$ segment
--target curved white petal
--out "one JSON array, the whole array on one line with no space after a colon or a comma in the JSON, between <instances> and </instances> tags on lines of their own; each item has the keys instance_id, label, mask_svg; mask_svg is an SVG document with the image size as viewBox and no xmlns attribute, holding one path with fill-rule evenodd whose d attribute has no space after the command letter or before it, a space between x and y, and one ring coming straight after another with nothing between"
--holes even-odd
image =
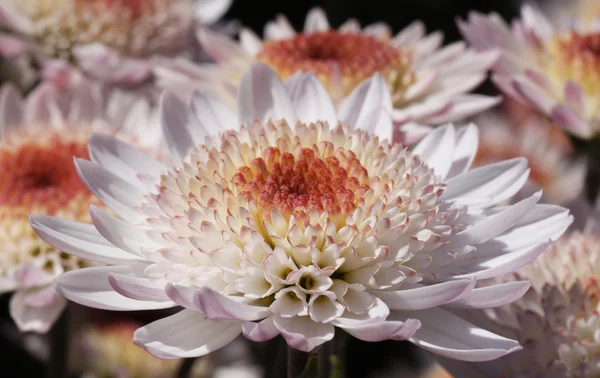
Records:
<instances>
[{"instance_id":1,"label":"curved white petal","mask_svg":"<svg viewBox=\"0 0 600 378\"><path fill-rule=\"evenodd\" d=\"M441 308L436 308L427 310L402 312L405 316L421 320L421 327L410 341L419 346L431 352L454 359L473 362L493 360L518 350L522 349L517 341L511 340L494 334L478 327Z\"/></svg>"},{"instance_id":2,"label":"curved white petal","mask_svg":"<svg viewBox=\"0 0 600 378\"><path fill-rule=\"evenodd\" d=\"M196 20L202 24L211 24L219 20L227 11L231 6L233 0L201 0L196 2L196 9L195 16Z\"/></svg>"},{"instance_id":3,"label":"curved white petal","mask_svg":"<svg viewBox=\"0 0 600 378\"><path fill-rule=\"evenodd\" d=\"M260 342L266 341L272 339L281 333L279 331L274 325L272 317L268 317L258 323L252 322L247 322L242 325L243 335L248 339L253 341Z\"/></svg>"},{"instance_id":4,"label":"curved white petal","mask_svg":"<svg viewBox=\"0 0 600 378\"><path fill-rule=\"evenodd\" d=\"M29 290L21 290L16 292L12 297L9 304L9 311L12 318L21 332L47 333L59 317L66 305L66 300L60 296L52 286L48 286L40 290L35 291Z\"/></svg>"},{"instance_id":5,"label":"curved white petal","mask_svg":"<svg viewBox=\"0 0 600 378\"><path fill-rule=\"evenodd\" d=\"M12 84L8 83L3 85L0 91L0 135L4 136L11 128L18 127L23 120L23 99L17 88Z\"/></svg>"},{"instance_id":6,"label":"curved white petal","mask_svg":"<svg viewBox=\"0 0 600 378\"><path fill-rule=\"evenodd\" d=\"M289 125L293 125L297 119L294 110L291 99L285 86L275 72L269 67L262 63L256 62L251 64L244 74L240 84L238 96L238 102L239 120L241 124L257 120L262 121L266 121L270 119L274 121L286 120Z\"/></svg>"},{"instance_id":7,"label":"curved white petal","mask_svg":"<svg viewBox=\"0 0 600 378\"><path fill-rule=\"evenodd\" d=\"M386 303L389 308L393 310L419 310L434 307L451 302L470 293L476 284L475 280L466 279L462 280L448 281L440 283L394 291L388 291L372 292Z\"/></svg>"},{"instance_id":8,"label":"curved white petal","mask_svg":"<svg viewBox=\"0 0 600 378\"><path fill-rule=\"evenodd\" d=\"M323 86L313 73L297 73L285 83L291 95L293 105L299 120L306 124L320 121L326 121L332 128L336 126L338 122L335 108L332 99Z\"/></svg>"},{"instance_id":9,"label":"curved white petal","mask_svg":"<svg viewBox=\"0 0 600 378\"><path fill-rule=\"evenodd\" d=\"M142 189L147 188L138 180L131 180L140 174L147 175L154 179L158 179L162 171L168 168L166 165L141 151L109 135L93 133L88 140L88 144L91 160L97 163L104 168L116 174L122 178L138 185Z\"/></svg>"},{"instance_id":10,"label":"curved white petal","mask_svg":"<svg viewBox=\"0 0 600 378\"><path fill-rule=\"evenodd\" d=\"M166 287L166 293L173 301L181 306L202 312L208 319L219 321L253 321L265 318L271 313L267 307L249 305L237 302L220 293L208 287L200 288L191 288L169 283Z\"/></svg>"},{"instance_id":11,"label":"curved white petal","mask_svg":"<svg viewBox=\"0 0 600 378\"><path fill-rule=\"evenodd\" d=\"M192 96L191 101L191 105L198 119L208 134L212 136L217 135L221 132L228 130L238 130L240 125L235 112L211 94L203 92L195 92Z\"/></svg>"},{"instance_id":12,"label":"curved white petal","mask_svg":"<svg viewBox=\"0 0 600 378\"><path fill-rule=\"evenodd\" d=\"M205 355L223 347L235 339L242 332L241 323L228 323L216 322L205 318L200 312L184 309L176 314L156 321L136 330L133 337L134 343L143 348L156 357L163 359L186 358L197 357Z\"/></svg>"},{"instance_id":13,"label":"curved white petal","mask_svg":"<svg viewBox=\"0 0 600 378\"><path fill-rule=\"evenodd\" d=\"M476 125L470 124L459 129L456 134L456 145L454 151L454 155L452 159L452 164L445 178L448 179L462 174L468 170L476 156L479 144L479 131Z\"/></svg>"},{"instance_id":14,"label":"curved white petal","mask_svg":"<svg viewBox=\"0 0 600 378\"><path fill-rule=\"evenodd\" d=\"M421 140L415 147L412 152L420 156L421 160L428 164L429 167L434 169L435 174L444 179L452 165L456 141L455 130L453 124L448 124L436 128Z\"/></svg>"},{"instance_id":15,"label":"curved white petal","mask_svg":"<svg viewBox=\"0 0 600 378\"><path fill-rule=\"evenodd\" d=\"M447 304L447 306L451 307L473 309L480 309L498 307L515 301L523 296L531 286L531 281L514 281L491 286L478 288L475 289L465 296L457 300Z\"/></svg>"},{"instance_id":16,"label":"curved white petal","mask_svg":"<svg viewBox=\"0 0 600 378\"><path fill-rule=\"evenodd\" d=\"M339 111L339 120L354 129L360 129L373 133L381 139L385 139L392 140L393 133L392 110L393 107L389 88L384 78L378 72L370 78L364 81L356 87L348 97L340 104Z\"/></svg>"},{"instance_id":17,"label":"curved white petal","mask_svg":"<svg viewBox=\"0 0 600 378\"><path fill-rule=\"evenodd\" d=\"M141 214L134 208L140 204L144 192L139 188L128 181L126 181L96 164L85 159L75 158L75 167L81 179L92 192L108 207L125 220L132 223L136 222Z\"/></svg>"},{"instance_id":18,"label":"curved white petal","mask_svg":"<svg viewBox=\"0 0 600 378\"><path fill-rule=\"evenodd\" d=\"M523 158L516 158L476 168L465 173L454 177L448 180L446 189L441 197L442 200L451 201L456 201L462 204L469 205L469 198L477 198L488 197L490 205L503 201L511 197L520 190L527 180L530 171L527 165L527 160Z\"/></svg>"},{"instance_id":19,"label":"curved white petal","mask_svg":"<svg viewBox=\"0 0 600 378\"><path fill-rule=\"evenodd\" d=\"M130 254L119 248L114 247L113 245L101 236L93 225L66 220L55 217L43 215L30 215L30 224L37 234L45 241L59 250L60 250L86 260L90 260L98 263L114 265L142 262L145 260L138 256Z\"/></svg>"},{"instance_id":20,"label":"curved white petal","mask_svg":"<svg viewBox=\"0 0 600 378\"><path fill-rule=\"evenodd\" d=\"M407 340L414 336L416 331L420 328L421 324L418 319L408 319L405 321L386 321L379 323L355 326L356 327L349 327L341 325L337 325L351 335L361 340L369 342L377 342L387 340Z\"/></svg>"},{"instance_id":21,"label":"curved white petal","mask_svg":"<svg viewBox=\"0 0 600 378\"><path fill-rule=\"evenodd\" d=\"M108 276L110 286L118 293L129 298L144 301L170 301L169 297L165 294L163 281L158 281L155 279L126 275L115 273L110 273Z\"/></svg>"},{"instance_id":22,"label":"curved white petal","mask_svg":"<svg viewBox=\"0 0 600 378\"><path fill-rule=\"evenodd\" d=\"M286 318L276 315L273 318L274 324L286 341L289 347L305 352L310 352L316 347L332 339L335 331L334 326L330 324L313 322L310 317L306 316Z\"/></svg>"},{"instance_id":23,"label":"curved white petal","mask_svg":"<svg viewBox=\"0 0 600 378\"><path fill-rule=\"evenodd\" d=\"M107 310L125 311L161 309L172 307L175 305L172 301L145 301L137 300L125 297L115 291L109 283L109 274L114 273L125 275L133 275L134 273L132 266L109 266L107 267L94 267L75 270L67 272L59 276L55 281L57 291L71 301L90 307Z\"/></svg>"},{"instance_id":24,"label":"curved white petal","mask_svg":"<svg viewBox=\"0 0 600 378\"><path fill-rule=\"evenodd\" d=\"M329 23L326 15L322 8L313 8L308 12L305 23L304 28L304 33L313 33L326 31L330 29Z\"/></svg>"},{"instance_id":25,"label":"curved white petal","mask_svg":"<svg viewBox=\"0 0 600 378\"><path fill-rule=\"evenodd\" d=\"M164 92L160 99L160 110L162 129L168 147L172 155L176 161L183 160L193 148L204 143L207 132L196 116L187 105L174 94L170 92Z\"/></svg>"}]
</instances>

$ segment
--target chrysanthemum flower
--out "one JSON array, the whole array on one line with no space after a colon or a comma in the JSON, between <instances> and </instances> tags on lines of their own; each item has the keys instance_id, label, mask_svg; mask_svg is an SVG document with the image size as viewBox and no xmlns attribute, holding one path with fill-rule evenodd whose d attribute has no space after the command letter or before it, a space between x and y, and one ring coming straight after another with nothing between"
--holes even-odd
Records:
<instances>
[{"instance_id":1,"label":"chrysanthemum flower","mask_svg":"<svg viewBox=\"0 0 600 378\"><path fill-rule=\"evenodd\" d=\"M537 9L530 5L523 5L521 19L514 22L511 29L497 14L483 15L475 12L470 14L467 22L459 21L459 26L463 34L473 47L480 51L501 49L501 57L493 69L497 72L493 77L494 81L503 92L534 108L551 118L553 122L580 138L590 138L600 131L599 115L600 101L597 95L600 90L600 55L597 48L600 38L600 34L593 28L579 27L559 28L555 26Z\"/></svg>"},{"instance_id":2,"label":"chrysanthemum flower","mask_svg":"<svg viewBox=\"0 0 600 378\"><path fill-rule=\"evenodd\" d=\"M580 378L597 377L600 373L600 316L598 312L600 288L598 280L600 272L600 236L589 233L575 232L569 236L561 238L530 265L498 281L509 283L527 279L532 281L532 287L522 298L512 304L486 311L476 322L495 330L504 336L517 339L523 346L523 350L499 360L482 364L473 364L469 367L447 360L447 367L458 376L489 377L574 377ZM473 369L471 373L463 369Z\"/></svg>"},{"instance_id":3,"label":"chrysanthemum flower","mask_svg":"<svg viewBox=\"0 0 600 378\"><path fill-rule=\"evenodd\" d=\"M56 280L60 294L83 305L114 310L139 310L183 306L184 310L136 330L133 341L161 359L204 355L229 343L241 333L250 340L264 341L281 334L290 347L307 352L333 338L336 326L365 341L408 340L434 353L469 361L490 360L519 349L518 343L475 326L452 313L457 308L488 308L510 302L521 296L530 285L528 281L477 288L477 281L510 272L530 262L572 222L565 208L538 204L539 193L509 207L493 206L511 197L526 182L529 171L525 159L515 159L468 171L477 149L477 128L471 125L457 130L451 124L435 129L412 150L388 142L392 132L391 101L385 81L379 73L350 93L350 103L337 114L324 88L311 73L298 77L290 91L267 65L255 62L241 80L238 116L211 96L194 95L191 110L173 94L164 94L161 104L164 134L176 163L170 168L125 145L109 150L102 143L89 146L93 156L97 149L108 152L93 162L77 160L77 169L88 186L119 218L91 206L93 226L42 215L30 217L32 226L43 239L67 253L116 266L86 268L65 273Z\"/></svg>"},{"instance_id":4,"label":"chrysanthemum flower","mask_svg":"<svg viewBox=\"0 0 600 378\"><path fill-rule=\"evenodd\" d=\"M239 44L229 38L206 30L200 31L198 37L203 47L217 63L194 65L182 59L164 60L155 69L160 85L184 96L200 88L218 93L221 99L234 107L242 73L254 60L268 64L284 81L298 71L313 72L326 88L336 103L340 102L363 80L378 72L383 76L389 87L394 107L394 120L396 124L418 122L432 125L462 119L495 105L499 99L468 93L486 78L488 69L498 57L495 52L479 53L466 48L462 41L440 48L443 37L439 31L426 36L424 25L418 21L412 24L393 37L389 27L381 23L368 26L362 29L356 20L349 20L337 30L331 28L323 11L315 8L308 14L303 32L297 34L284 16L279 16L276 21L270 22L265 27L264 42L249 29L241 30Z\"/></svg>"},{"instance_id":5,"label":"chrysanthemum flower","mask_svg":"<svg viewBox=\"0 0 600 378\"><path fill-rule=\"evenodd\" d=\"M46 79L70 85L80 71L106 82L127 85L137 84L145 80L152 71L148 59L155 55L173 55L189 48L188 36L195 22L211 23L217 20L229 7L231 0L15 0L8 0L0 3L0 26L9 32L0 34L0 55L8 59L28 53L43 67L43 74ZM73 66L80 70L74 71Z\"/></svg>"},{"instance_id":6,"label":"chrysanthemum flower","mask_svg":"<svg viewBox=\"0 0 600 378\"><path fill-rule=\"evenodd\" d=\"M475 122L480 125L480 147L473 163L475 167L519 157L524 157L528 160L531 171L528 182L522 190L522 194L531 193L543 188L544 198L551 203L564 204L580 196L583 190L586 173L586 165L584 161L576 160L568 140L561 132L558 137L552 132L552 128L559 129L538 117L530 117L519 125L513 125L501 114L489 111L475 118Z\"/></svg>"},{"instance_id":7,"label":"chrysanthemum flower","mask_svg":"<svg viewBox=\"0 0 600 378\"><path fill-rule=\"evenodd\" d=\"M84 84L78 86L71 92L58 91L52 85L42 84L25 99L21 98L16 89L9 85L4 86L0 91L0 292L16 291L10 302L10 313L21 331L46 332L60 314L66 302L54 289L51 281L61 273L88 265L78 258L61 252L41 240L29 225L28 215L32 213L55 215L68 219L89 222L88 206L89 202L101 204L80 180L72 163L73 156L88 159L88 137L92 131L119 136L146 149L156 145L161 134L152 129L149 105L143 100L138 100L117 92L103 95L100 88ZM89 141L94 144L106 137L98 134ZM96 151L91 157L95 159L102 155L105 151Z\"/></svg>"}]
</instances>

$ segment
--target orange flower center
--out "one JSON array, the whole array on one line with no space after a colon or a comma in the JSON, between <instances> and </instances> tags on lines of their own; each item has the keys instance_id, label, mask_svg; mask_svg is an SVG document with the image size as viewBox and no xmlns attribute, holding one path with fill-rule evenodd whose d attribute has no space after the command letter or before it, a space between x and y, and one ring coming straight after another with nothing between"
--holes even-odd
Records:
<instances>
[{"instance_id":1,"label":"orange flower center","mask_svg":"<svg viewBox=\"0 0 600 378\"><path fill-rule=\"evenodd\" d=\"M597 94L600 90L600 33L582 35L576 32L571 32L566 36L555 39L552 50L555 59L550 60L554 66L554 71L557 76L565 81L569 79L573 80L583 88L589 94Z\"/></svg>"},{"instance_id":2,"label":"orange flower center","mask_svg":"<svg viewBox=\"0 0 600 378\"><path fill-rule=\"evenodd\" d=\"M282 153L279 148L270 147L265 152L264 158L254 159L249 166L244 166L232 177L232 181L238 186L241 195L253 200L267 216L271 209L279 209L286 218L293 214L296 218L307 216L313 209L319 213L326 211L331 215L352 213L357 208L357 202L366 191L370 189L367 170L363 167L352 152L340 150L336 151L335 155L324 159L319 158L314 150L306 148L301 149L297 157L287 152Z\"/></svg>"},{"instance_id":3,"label":"orange flower center","mask_svg":"<svg viewBox=\"0 0 600 378\"><path fill-rule=\"evenodd\" d=\"M69 208L68 204L79 196L91 197L92 195L81 181L78 176L73 163L73 157L89 158L85 140L63 141L56 133L41 143L32 140L24 143L13 149L8 148L0 151L0 205L12 208L19 207L26 211L39 211L40 208L44 209L46 214L54 215L59 210Z\"/></svg>"},{"instance_id":4,"label":"orange flower center","mask_svg":"<svg viewBox=\"0 0 600 378\"><path fill-rule=\"evenodd\" d=\"M298 71L313 72L335 98L337 93L332 93L333 82L338 71L341 76L342 95L348 94L358 83L380 71L386 78L391 73L404 72L408 63L410 56L390 44L365 34L342 33L332 30L311 34L300 34L294 38L268 42L257 56L257 60L269 65L285 80Z\"/></svg>"}]
</instances>

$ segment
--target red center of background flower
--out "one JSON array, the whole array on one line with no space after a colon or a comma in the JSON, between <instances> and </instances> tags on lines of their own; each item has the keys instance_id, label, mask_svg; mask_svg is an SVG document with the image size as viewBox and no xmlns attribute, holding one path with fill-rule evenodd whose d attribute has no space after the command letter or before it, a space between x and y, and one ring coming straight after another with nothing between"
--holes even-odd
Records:
<instances>
[{"instance_id":1,"label":"red center of background flower","mask_svg":"<svg viewBox=\"0 0 600 378\"><path fill-rule=\"evenodd\" d=\"M93 196L78 177L73 161L73 157L89 158L86 141L62 141L59 136L53 135L42 143L27 142L14 149L5 149L0 152L0 205L12 207L18 206L27 209L34 209L42 207L51 215L62 209L68 209L68 205L78 194Z\"/></svg>"},{"instance_id":2,"label":"red center of background flower","mask_svg":"<svg viewBox=\"0 0 600 378\"><path fill-rule=\"evenodd\" d=\"M337 66L342 76L342 84L345 92L349 93L358 83L377 72L385 74L391 71L401 71L407 65L408 55L390 44L365 34L342 33L332 30L310 34L301 34L291 39L273 41L266 43L262 51L258 54L256 59L270 66L285 80L297 71L314 72L321 81L329 88L330 76L334 73L333 68Z\"/></svg>"},{"instance_id":3,"label":"red center of background flower","mask_svg":"<svg viewBox=\"0 0 600 378\"><path fill-rule=\"evenodd\" d=\"M285 217L293 214L297 217L302 217L314 210L320 213L326 211L331 215L340 214L349 214L357 208L357 203L369 188L367 171L352 152L338 150L323 159L319 158L312 149L302 148L297 157L289 153L283 153L277 148L270 147L265 151L264 158L254 159L249 166L244 166L233 176L232 180L238 187L240 194L254 200L267 216L270 209L279 209ZM325 148L332 150L334 145L328 144Z\"/></svg>"},{"instance_id":4,"label":"red center of background flower","mask_svg":"<svg viewBox=\"0 0 600 378\"><path fill-rule=\"evenodd\" d=\"M567 38L561 41L560 45L562 50L568 59L582 58L597 61L600 65L600 33L594 33L585 35L581 35L575 32L571 32Z\"/></svg>"},{"instance_id":5,"label":"red center of background flower","mask_svg":"<svg viewBox=\"0 0 600 378\"><path fill-rule=\"evenodd\" d=\"M121 9L125 9L131 12L131 17L135 18L142 14L145 11L152 10L154 7L154 0L77 0L77 6L81 9L111 9L117 7ZM101 8L96 8L99 4Z\"/></svg>"}]
</instances>

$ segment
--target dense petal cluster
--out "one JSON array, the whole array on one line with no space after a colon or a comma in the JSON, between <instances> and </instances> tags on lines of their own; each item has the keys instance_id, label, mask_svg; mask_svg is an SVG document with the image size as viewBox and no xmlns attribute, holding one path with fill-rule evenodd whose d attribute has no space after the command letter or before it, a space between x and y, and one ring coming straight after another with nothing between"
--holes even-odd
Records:
<instances>
[{"instance_id":1,"label":"dense petal cluster","mask_svg":"<svg viewBox=\"0 0 600 378\"><path fill-rule=\"evenodd\" d=\"M285 80L298 71L313 72L324 85L335 102L340 102L363 80L377 72L383 76L388 84L394 107L393 117L396 125L411 122L435 124L463 119L498 103L499 99L475 94L467 94L486 78L486 72L498 57L495 52L478 53L465 47L465 43L459 42L441 48L443 36L438 32L426 35L424 24L417 21L392 37L390 27L380 23L361 28L356 20L349 20L336 30L331 28L323 11L315 8L308 14L303 32L297 33L283 15L265 25L264 42L249 29L241 30L239 44L228 37L204 30L198 34L200 42L216 63L196 65L182 59L164 60L155 69L159 85L185 96L201 87L219 94L220 98L231 106L234 106L242 72L254 61L265 62Z\"/></svg>"},{"instance_id":2,"label":"dense petal cluster","mask_svg":"<svg viewBox=\"0 0 600 378\"><path fill-rule=\"evenodd\" d=\"M521 19L514 22L511 28L495 14L487 15L471 13L467 21L459 21L459 26L463 34L473 47L480 51L492 49L501 51L501 57L494 67L496 73L493 78L497 86L505 93L547 115L556 123L577 137L589 139L599 131L600 127L598 120L600 105L597 94L600 89L600 58L597 47L600 40L600 36L593 26L583 22L570 23L562 27L560 22L551 23L538 9L530 5L523 5Z\"/></svg>"},{"instance_id":3,"label":"dense petal cluster","mask_svg":"<svg viewBox=\"0 0 600 378\"><path fill-rule=\"evenodd\" d=\"M159 134L152 130L151 113L148 103L115 92L105 98L101 94L100 88L88 85L79 86L69 93L59 91L51 85L45 84L40 86L24 100L11 85L4 86L0 92L0 127L2 138L0 145L0 283L0 292L17 291L10 301L10 313L21 330L45 332L59 315L66 302L53 288L52 280L63 272L89 265L76 257L64 253L42 241L29 225L28 214L35 213L60 216L73 221L89 222L88 203L101 204L81 181L72 163L73 157L89 159L88 138L93 131L119 136L144 148L156 145ZM90 139L91 143L103 137L97 136Z\"/></svg>"},{"instance_id":4,"label":"dense petal cluster","mask_svg":"<svg viewBox=\"0 0 600 378\"><path fill-rule=\"evenodd\" d=\"M567 237L561 238L531 264L512 275L502 278L503 283L526 279L532 280L532 288L520 299L507 306L487 311L485 315L477 320L477 324L492 328L504 336L518 339L524 349L512 355L485 365L474 364L469 368L478 373L471 376L502 377L597 377L600 372L600 319L598 312L600 288L598 282L600 271L600 238L596 235L576 232ZM463 367L450 362L448 366L453 370L463 372Z\"/></svg>"},{"instance_id":5,"label":"dense petal cluster","mask_svg":"<svg viewBox=\"0 0 600 378\"><path fill-rule=\"evenodd\" d=\"M64 0L57 1L39 0L10 0L0 3L0 25L10 33L0 35L0 54L6 58L13 58L28 52L44 66L43 77L68 85L78 76L69 66L74 65L87 74L110 83L131 85L144 81L152 71L148 59L154 55L173 55L190 48L190 41L188 36L195 21L214 23L225 11L232 1L199 1L197 5L191 0Z\"/></svg>"},{"instance_id":6,"label":"dense petal cluster","mask_svg":"<svg viewBox=\"0 0 600 378\"><path fill-rule=\"evenodd\" d=\"M238 116L210 95L193 95L190 108L173 94L166 93L161 100L163 130L175 162L171 168L124 144L107 138L103 143L89 145L92 156L98 149L108 152L92 162L77 159L78 171L88 186L118 218L96 207L91 208L93 226L48 216L31 216L31 225L44 240L68 253L115 266L86 268L65 273L57 279L57 288L65 297L88 306L116 310L142 310L183 306L181 311L136 330L133 341L161 359L200 356L224 346L241 334L250 340L263 341L281 334L291 347L308 352L333 337L336 326L365 341L407 340L445 357L471 361L491 360L519 349L518 343L477 327L453 313L458 308L488 308L517 300L531 285L524 281L478 288L478 280L512 272L531 261L572 222L567 210L553 205L537 205L539 193L508 207L494 206L512 197L526 181L529 172L525 159L515 159L468 171L477 150L477 128L471 125L457 130L451 124L434 130L412 150L391 142L391 97L381 74L359 85L350 95L351 103L338 114L323 87L312 73L298 76L287 88L265 64L254 63L242 78Z\"/></svg>"}]
</instances>

